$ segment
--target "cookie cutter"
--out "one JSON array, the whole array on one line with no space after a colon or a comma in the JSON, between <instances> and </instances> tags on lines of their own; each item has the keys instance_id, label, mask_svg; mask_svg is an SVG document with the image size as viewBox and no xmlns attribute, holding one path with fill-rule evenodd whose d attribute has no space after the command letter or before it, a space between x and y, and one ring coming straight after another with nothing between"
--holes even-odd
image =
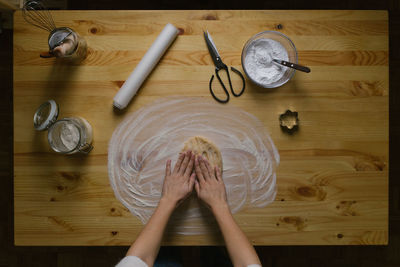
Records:
<instances>
[{"instance_id":1,"label":"cookie cutter","mask_svg":"<svg viewBox=\"0 0 400 267\"><path fill-rule=\"evenodd\" d=\"M298 130L299 119L298 118L298 112L294 111L293 113L291 110L287 110L287 111L279 116L280 125L282 130L290 134Z\"/></svg>"}]
</instances>

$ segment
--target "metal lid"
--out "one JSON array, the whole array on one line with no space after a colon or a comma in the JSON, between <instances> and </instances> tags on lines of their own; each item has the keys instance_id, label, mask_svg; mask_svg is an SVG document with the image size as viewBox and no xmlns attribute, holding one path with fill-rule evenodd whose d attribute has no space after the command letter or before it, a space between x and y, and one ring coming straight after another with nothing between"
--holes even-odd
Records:
<instances>
[{"instance_id":1,"label":"metal lid","mask_svg":"<svg viewBox=\"0 0 400 267\"><path fill-rule=\"evenodd\" d=\"M34 128L39 131L47 130L57 119L59 114L59 108L57 103L53 100L48 100L40 105L38 109L36 111L33 118Z\"/></svg>"},{"instance_id":2,"label":"metal lid","mask_svg":"<svg viewBox=\"0 0 400 267\"><path fill-rule=\"evenodd\" d=\"M61 27L53 30L50 34L48 40L48 42L50 50L51 51L56 47L62 44L67 37L73 33L73 30L69 28L65 27Z\"/></svg>"}]
</instances>

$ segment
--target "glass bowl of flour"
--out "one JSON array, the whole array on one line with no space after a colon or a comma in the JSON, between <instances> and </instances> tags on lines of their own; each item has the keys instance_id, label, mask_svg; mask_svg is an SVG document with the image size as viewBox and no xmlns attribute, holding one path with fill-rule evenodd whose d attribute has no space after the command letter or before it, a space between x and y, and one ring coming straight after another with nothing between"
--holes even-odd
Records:
<instances>
[{"instance_id":1,"label":"glass bowl of flour","mask_svg":"<svg viewBox=\"0 0 400 267\"><path fill-rule=\"evenodd\" d=\"M245 73L250 80L256 84L264 88L275 88L281 86L287 82L293 77L295 70L278 64L278 63L273 62L273 59L288 61L294 63L298 63L297 51L292 41L285 35L279 32L273 31L264 31L255 35L248 40L243 49L241 59L243 68Z\"/></svg>"}]
</instances>

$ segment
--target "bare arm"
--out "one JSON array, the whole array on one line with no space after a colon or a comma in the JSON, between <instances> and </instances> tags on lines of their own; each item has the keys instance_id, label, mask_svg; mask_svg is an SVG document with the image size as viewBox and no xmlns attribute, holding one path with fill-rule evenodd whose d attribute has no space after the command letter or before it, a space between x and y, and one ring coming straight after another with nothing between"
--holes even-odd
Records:
<instances>
[{"instance_id":1,"label":"bare arm","mask_svg":"<svg viewBox=\"0 0 400 267\"><path fill-rule=\"evenodd\" d=\"M197 179L195 182L195 188L198 195L210 208L216 219L223 235L227 248L229 254L233 264L236 267L244 267L253 264L261 264L256 251L235 221L231 213L227 202L225 186L220 171L217 167L213 170L207 160L200 156L195 159L195 168Z\"/></svg>"},{"instance_id":2,"label":"bare arm","mask_svg":"<svg viewBox=\"0 0 400 267\"><path fill-rule=\"evenodd\" d=\"M256 252L254 248L249 241L243 232L234 220L228 206L225 208L220 207L218 208L212 209L214 216L215 216L223 235L231 259L234 266L247 266L251 264L257 264L261 265L260 261Z\"/></svg>"},{"instance_id":3,"label":"bare arm","mask_svg":"<svg viewBox=\"0 0 400 267\"><path fill-rule=\"evenodd\" d=\"M152 216L126 254L129 256L137 256L150 266L152 267L159 251L162 238L164 232L169 219L173 211L177 205L186 198L188 194L192 191L195 179L195 175L192 173L194 162L194 155L189 151L180 155L172 173L171 172L171 162L169 159L167 162L165 179L164 180L162 196L156 209Z\"/></svg>"}]
</instances>

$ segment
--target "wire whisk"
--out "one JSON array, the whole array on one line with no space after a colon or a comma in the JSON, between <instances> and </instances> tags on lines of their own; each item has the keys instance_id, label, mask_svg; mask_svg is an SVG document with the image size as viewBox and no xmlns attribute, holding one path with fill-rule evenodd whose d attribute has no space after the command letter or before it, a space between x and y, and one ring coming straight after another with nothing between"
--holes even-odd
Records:
<instances>
[{"instance_id":1,"label":"wire whisk","mask_svg":"<svg viewBox=\"0 0 400 267\"><path fill-rule=\"evenodd\" d=\"M56 28L54 21L50 12L45 6L42 1L38 0L28 0L24 5L22 9L24 19L29 23L37 27L47 31L51 33L51 32L55 30Z\"/></svg>"}]
</instances>

